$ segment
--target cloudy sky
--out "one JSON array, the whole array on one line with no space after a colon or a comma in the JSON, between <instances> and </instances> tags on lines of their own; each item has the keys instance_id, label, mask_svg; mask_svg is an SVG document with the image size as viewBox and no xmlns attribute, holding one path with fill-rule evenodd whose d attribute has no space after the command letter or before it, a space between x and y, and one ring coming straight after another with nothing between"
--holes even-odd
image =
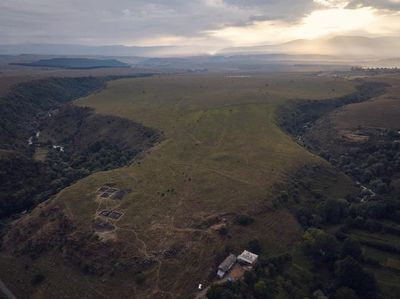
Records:
<instances>
[{"instance_id":1,"label":"cloudy sky","mask_svg":"<svg viewBox=\"0 0 400 299\"><path fill-rule=\"evenodd\" d=\"M90 45L107 45L116 44L146 46L176 45L214 49L223 47L274 44L302 38L309 39L341 35L382 36L400 36L400 0L213 0L0 0L0 44L33 43L68 43Z\"/></svg>"}]
</instances>

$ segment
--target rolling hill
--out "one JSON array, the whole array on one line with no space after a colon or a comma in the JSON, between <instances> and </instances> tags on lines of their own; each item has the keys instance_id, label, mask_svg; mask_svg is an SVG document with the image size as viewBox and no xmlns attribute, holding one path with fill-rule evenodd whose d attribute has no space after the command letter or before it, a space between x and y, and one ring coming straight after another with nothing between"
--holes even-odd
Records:
<instances>
[{"instance_id":1,"label":"rolling hill","mask_svg":"<svg viewBox=\"0 0 400 299\"><path fill-rule=\"evenodd\" d=\"M129 65L115 59L103 59L81 58L53 58L49 59L43 59L30 63L10 63L13 65L18 65L36 67L48 67L55 68L76 69L86 69L101 68L124 67L129 67Z\"/></svg>"}]
</instances>

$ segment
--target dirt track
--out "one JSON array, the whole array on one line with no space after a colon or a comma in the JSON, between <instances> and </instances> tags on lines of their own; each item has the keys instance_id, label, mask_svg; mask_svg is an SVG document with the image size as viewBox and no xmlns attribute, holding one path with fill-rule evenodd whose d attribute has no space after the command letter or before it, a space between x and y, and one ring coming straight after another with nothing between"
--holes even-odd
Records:
<instances>
[{"instance_id":1,"label":"dirt track","mask_svg":"<svg viewBox=\"0 0 400 299\"><path fill-rule=\"evenodd\" d=\"M1 280L0 281L0 289L8 299L16 299L16 298L13 294Z\"/></svg>"}]
</instances>

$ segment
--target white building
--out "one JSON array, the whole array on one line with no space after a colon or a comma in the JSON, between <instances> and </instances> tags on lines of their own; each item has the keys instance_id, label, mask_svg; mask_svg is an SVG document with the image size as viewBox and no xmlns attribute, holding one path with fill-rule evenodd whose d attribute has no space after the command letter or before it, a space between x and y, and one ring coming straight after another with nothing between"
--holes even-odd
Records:
<instances>
[{"instance_id":1,"label":"white building","mask_svg":"<svg viewBox=\"0 0 400 299\"><path fill-rule=\"evenodd\" d=\"M255 254L246 250L241 254L239 255L237 259L239 263L241 263L247 265L254 266L256 263L258 259L258 255Z\"/></svg>"}]
</instances>

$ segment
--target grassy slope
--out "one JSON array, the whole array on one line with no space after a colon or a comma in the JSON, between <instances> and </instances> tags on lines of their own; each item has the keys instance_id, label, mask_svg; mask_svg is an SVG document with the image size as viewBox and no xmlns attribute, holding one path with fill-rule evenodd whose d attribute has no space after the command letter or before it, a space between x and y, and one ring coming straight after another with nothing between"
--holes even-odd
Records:
<instances>
[{"instance_id":1,"label":"grassy slope","mask_svg":"<svg viewBox=\"0 0 400 299\"><path fill-rule=\"evenodd\" d=\"M110 83L106 90L78 101L78 105L94 107L98 113L114 115L128 118L165 132L166 140L146 154L142 160L120 169L95 174L66 189L58 195L55 201L64 204L68 213L80 227L88 227L99 209L117 204L111 202L100 204L94 200L94 192L101 184L114 183L119 187L134 189L115 207L126 214L118 223L117 237L128 244L134 244L134 254L143 258L150 253L175 247L182 248L182 252L177 259L160 259L156 267L148 273L145 285L136 291L146 296L167 295L169 289L180 297L194 289L197 283L205 280L212 269L214 256L224 245L229 244L237 251L242 250L247 242L256 237L260 238L267 253L275 253L284 250L301 235L300 226L286 210L271 211L269 207L275 191L274 186L284 182L286 176L299 167L306 164L319 163L319 159L305 151L280 130L275 123L275 108L289 98L327 98L353 92L352 82L288 74L284 76L260 75L250 78L228 78L224 75L176 76L121 80ZM228 212L237 213L247 212L256 215L256 223L246 228L234 226L230 228L232 239L225 239L207 230L197 230L195 226L211 216ZM56 276L53 280L37 290L36 297L42 297L45 288L53 296L57 294ZM124 276L124 286L114 293L102 285L94 286L102 292L124 295L127 289L134 288ZM72 286L70 282L65 281L63 290ZM120 278L115 277L108 282L108 286Z\"/></svg>"},{"instance_id":2,"label":"grassy slope","mask_svg":"<svg viewBox=\"0 0 400 299\"><path fill-rule=\"evenodd\" d=\"M341 109L336 111L330 115L330 119L335 126L336 129L341 130L355 130L359 127L374 127L392 129L396 130L400 128L400 121L399 117L400 111L399 99L400 87L400 81L399 76L396 76L388 76L374 77L370 80L387 83L391 85L385 94L370 101L349 105Z\"/></svg>"}]
</instances>

